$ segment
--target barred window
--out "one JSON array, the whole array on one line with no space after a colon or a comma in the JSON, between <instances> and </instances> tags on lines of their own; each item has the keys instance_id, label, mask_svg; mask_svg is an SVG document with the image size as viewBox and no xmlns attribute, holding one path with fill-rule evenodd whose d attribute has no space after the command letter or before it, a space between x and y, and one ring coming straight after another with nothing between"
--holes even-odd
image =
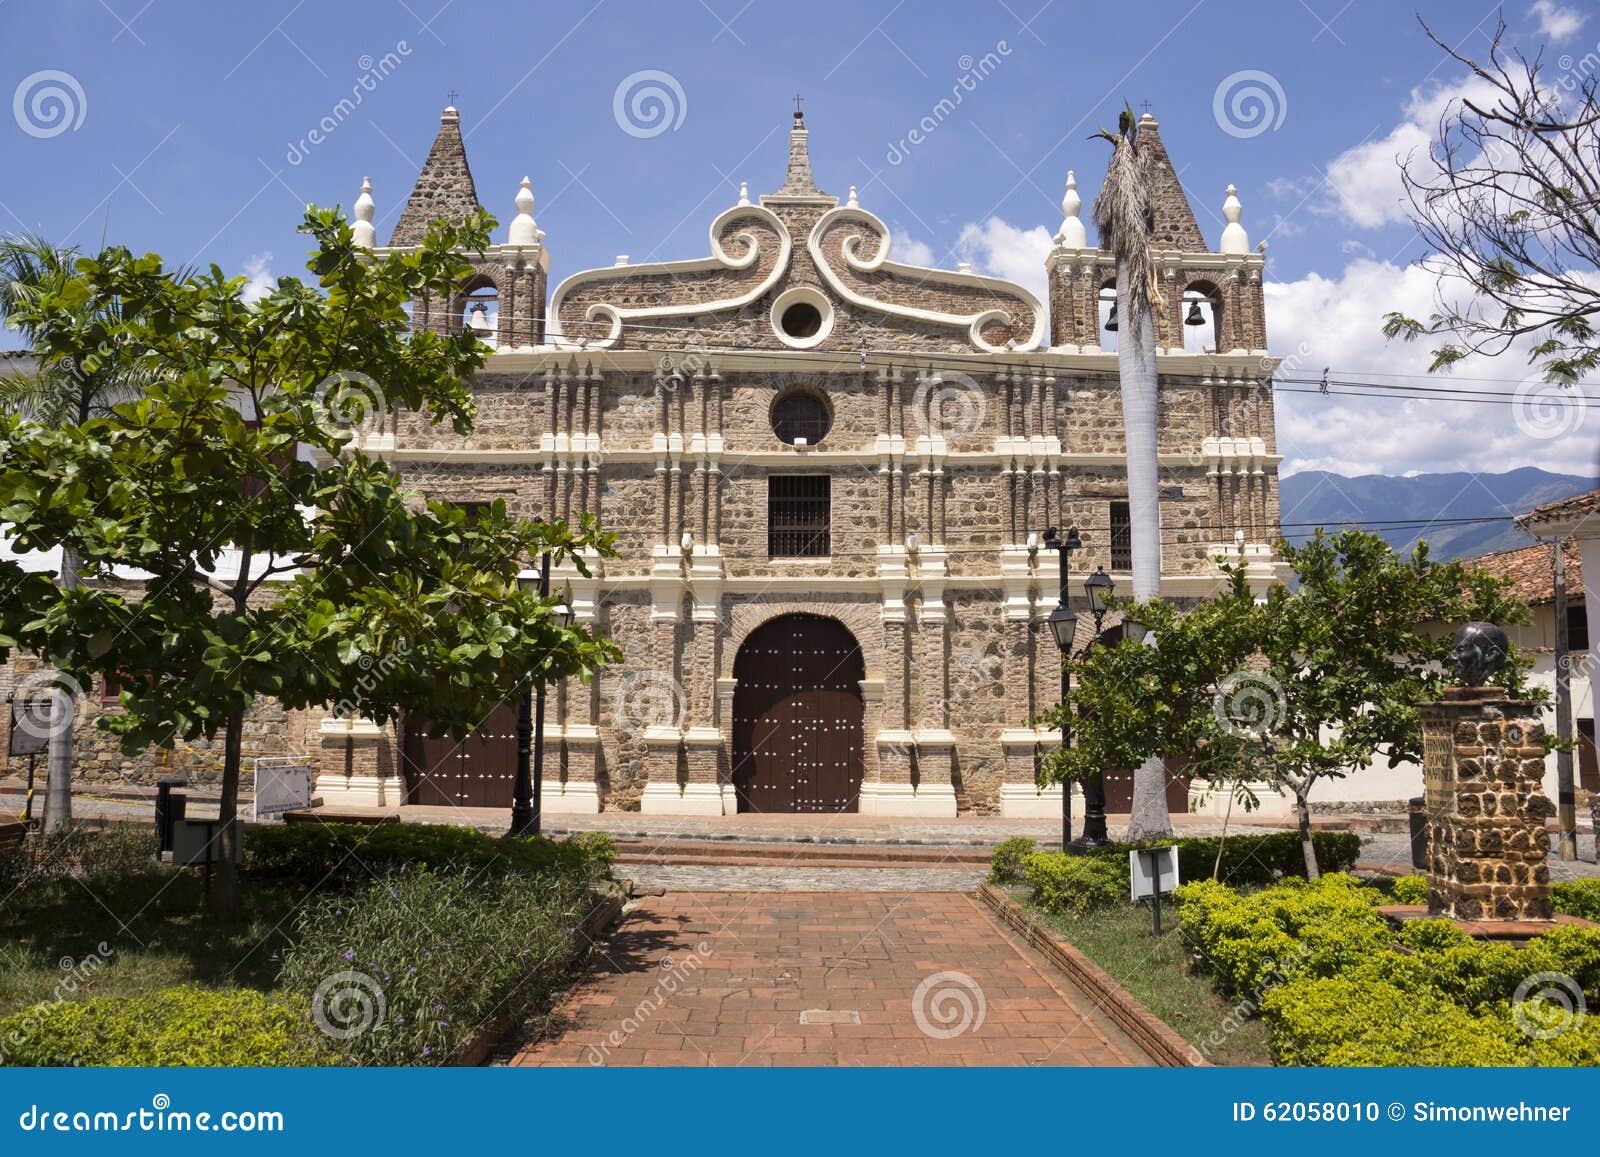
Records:
<instances>
[{"instance_id":1,"label":"barred window","mask_svg":"<svg viewBox=\"0 0 1600 1157\"><path fill-rule=\"evenodd\" d=\"M808 389L799 389L783 395L774 404L771 415L771 422L776 438L791 446L803 439L806 445L816 446L827 434L831 426L831 417L825 400Z\"/></svg>"},{"instance_id":2,"label":"barred window","mask_svg":"<svg viewBox=\"0 0 1600 1157\"><path fill-rule=\"evenodd\" d=\"M1126 501L1114 501L1109 504L1110 544L1110 570L1115 571L1128 571L1132 569L1131 526L1130 504Z\"/></svg>"},{"instance_id":3,"label":"barred window","mask_svg":"<svg viewBox=\"0 0 1600 1157\"><path fill-rule=\"evenodd\" d=\"M768 523L769 527L769 557L825 557L830 554L831 480L827 475L805 476L780 475L769 477Z\"/></svg>"}]
</instances>

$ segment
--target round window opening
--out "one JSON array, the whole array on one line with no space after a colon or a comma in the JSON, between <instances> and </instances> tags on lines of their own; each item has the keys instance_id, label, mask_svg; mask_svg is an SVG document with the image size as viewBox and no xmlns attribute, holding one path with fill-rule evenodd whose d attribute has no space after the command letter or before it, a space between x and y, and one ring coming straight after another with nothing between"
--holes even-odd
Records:
<instances>
[{"instance_id":1,"label":"round window opening","mask_svg":"<svg viewBox=\"0 0 1600 1157\"><path fill-rule=\"evenodd\" d=\"M783 311L779 323L784 334L794 339L805 339L813 337L820 331L823 323L823 317L818 307L807 301L800 301L791 305Z\"/></svg>"},{"instance_id":2,"label":"round window opening","mask_svg":"<svg viewBox=\"0 0 1600 1157\"><path fill-rule=\"evenodd\" d=\"M780 397L773 407L772 424L775 435L785 444L794 445L801 444L811 446L821 442L831 428L831 416L828 406L822 398L807 390L798 390Z\"/></svg>"}]
</instances>

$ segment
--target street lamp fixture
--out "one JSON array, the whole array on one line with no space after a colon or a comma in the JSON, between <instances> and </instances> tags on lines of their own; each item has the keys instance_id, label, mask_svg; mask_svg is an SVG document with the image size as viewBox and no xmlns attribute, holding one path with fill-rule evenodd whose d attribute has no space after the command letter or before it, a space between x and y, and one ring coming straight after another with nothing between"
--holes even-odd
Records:
<instances>
[{"instance_id":1,"label":"street lamp fixture","mask_svg":"<svg viewBox=\"0 0 1600 1157\"><path fill-rule=\"evenodd\" d=\"M1113 581L1102 566L1097 566L1096 571L1084 582L1084 589L1092 614L1096 617L1097 635L1100 621L1109 609L1114 587Z\"/></svg>"}]
</instances>

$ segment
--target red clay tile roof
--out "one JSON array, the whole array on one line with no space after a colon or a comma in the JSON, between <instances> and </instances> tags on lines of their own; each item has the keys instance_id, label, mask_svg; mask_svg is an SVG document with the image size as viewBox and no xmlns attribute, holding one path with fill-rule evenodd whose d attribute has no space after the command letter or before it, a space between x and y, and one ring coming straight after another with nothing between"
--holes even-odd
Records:
<instances>
[{"instance_id":1,"label":"red clay tile roof","mask_svg":"<svg viewBox=\"0 0 1600 1157\"><path fill-rule=\"evenodd\" d=\"M1559 520L1582 519L1600 515L1600 488L1543 504L1516 518L1518 524L1536 533L1540 524Z\"/></svg>"},{"instance_id":2,"label":"red clay tile roof","mask_svg":"<svg viewBox=\"0 0 1600 1157\"><path fill-rule=\"evenodd\" d=\"M1537 543L1526 547L1484 555L1464 562L1497 577L1512 580L1512 587L1505 593L1530 605L1549 604L1554 600L1553 543ZM1564 553L1566 583L1569 602L1582 602L1584 590L1580 556L1575 539L1566 541Z\"/></svg>"}]
</instances>

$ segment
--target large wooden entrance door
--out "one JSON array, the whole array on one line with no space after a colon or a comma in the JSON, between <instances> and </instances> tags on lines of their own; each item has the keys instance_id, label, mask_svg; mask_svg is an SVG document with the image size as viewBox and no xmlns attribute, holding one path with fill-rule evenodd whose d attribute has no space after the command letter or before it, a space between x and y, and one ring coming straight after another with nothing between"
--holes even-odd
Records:
<instances>
[{"instance_id":1,"label":"large wooden entrance door","mask_svg":"<svg viewBox=\"0 0 1600 1157\"><path fill-rule=\"evenodd\" d=\"M502 702L478 728L460 741L447 736L435 739L427 736L427 720L408 718L403 747L403 759L408 803L470 807L511 807L516 766L516 707Z\"/></svg>"},{"instance_id":2,"label":"large wooden entrance door","mask_svg":"<svg viewBox=\"0 0 1600 1157\"><path fill-rule=\"evenodd\" d=\"M796 614L773 619L748 637L736 656L732 772L740 812L838 812L858 810L863 770L863 704L859 684L865 673L860 649L850 632L835 620L816 615Z\"/></svg>"}]
</instances>

